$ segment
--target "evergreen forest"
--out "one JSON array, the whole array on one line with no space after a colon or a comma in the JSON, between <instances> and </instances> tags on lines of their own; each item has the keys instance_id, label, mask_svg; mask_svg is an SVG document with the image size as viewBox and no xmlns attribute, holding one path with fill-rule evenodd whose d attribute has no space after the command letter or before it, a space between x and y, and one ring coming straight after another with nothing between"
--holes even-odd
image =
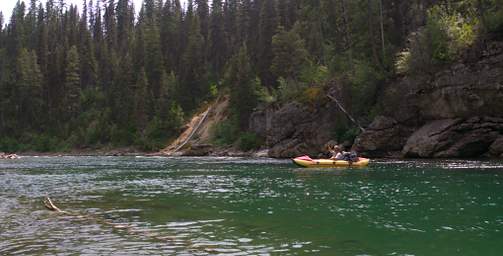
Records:
<instances>
[{"instance_id":1,"label":"evergreen forest","mask_svg":"<svg viewBox=\"0 0 503 256\"><path fill-rule=\"evenodd\" d=\"M136 6L129 0L83 0L81 6L67 5L64 0L18 1L8 21L0 12L0 151L63 151L77 148L132 147L149 151L158 150L180 134L186 120L222 95L230 95L230 115L228 120L214 129L223 143L234 143L237 139L254 145L260 140L247 132L249 116L257 107L294 101L315 105L324 95L328 85L337 80L351 100L348 107L352 113L369 119L380 112L375 97L384 84L393 76L428 74L459 57L463 51L488 35L501 37L503 33L503 0L212 0L145 0L141 6Z\"/></svg>"}]
</instances>

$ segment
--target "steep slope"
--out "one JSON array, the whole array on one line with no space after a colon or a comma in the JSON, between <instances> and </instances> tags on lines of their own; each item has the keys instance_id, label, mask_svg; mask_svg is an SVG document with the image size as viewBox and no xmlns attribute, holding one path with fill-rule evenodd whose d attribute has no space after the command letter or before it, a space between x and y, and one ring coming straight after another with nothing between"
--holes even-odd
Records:
<instances>
[{"instance_id":1,"label":"steep slope","mask_svg":"<svg viewBox=\"0 0 503 256\"><path fill-rule=\"evenodd\" d=\"M227 108L229 101L229 97L226 95L220 97L204 111L195 115L187 124L184 132L171 144L160 152L162 155L208 155L212 150L212 145L210 144L212 127L226 118L227 114Z\"/></svg>"}]
</instances>

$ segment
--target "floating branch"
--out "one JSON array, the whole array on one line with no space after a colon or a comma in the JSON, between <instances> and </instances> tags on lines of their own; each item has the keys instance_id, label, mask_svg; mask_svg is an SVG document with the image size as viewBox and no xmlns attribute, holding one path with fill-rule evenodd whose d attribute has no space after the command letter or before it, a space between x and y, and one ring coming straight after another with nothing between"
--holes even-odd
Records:
<instances>
[{"instance_id":1,"label":"floating branch","mask_svg":"<svg viewBox=\"0 0 503 256\"><path fill-rule=\"evenodd\" d=\"M180 241L179 238L172 236L165 236L136 228L134 226L127 224L117 224L107 220L100 217L89 215L82 215L62 210L53 203L49 196L44 198L43 203L48 210L64 214L74 216L78 218L92 220L97 222L111 227L115 229L126 230L130 234L147 237L161 241L167 241L171 242L178 243L182 242L184 246L193 249L210 251L213 249L211 248L197 245L193 245L190 241Z\"/></svg>"}]
</instances>

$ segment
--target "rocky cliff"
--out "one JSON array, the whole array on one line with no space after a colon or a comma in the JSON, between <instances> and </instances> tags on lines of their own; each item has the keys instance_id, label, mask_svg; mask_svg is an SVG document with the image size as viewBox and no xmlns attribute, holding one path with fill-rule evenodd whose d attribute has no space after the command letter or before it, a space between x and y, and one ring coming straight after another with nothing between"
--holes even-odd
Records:
<instances>
[{"instance_id":1,"label":"rocky cliff","mask_svg":"<svg viewBox=\"0 0 503 256\"><path fill-rule=\"evenodd\" d=\"M447 67L432 75L408 76L398 78L387 86L381 96L380 103L383 108L383 115L376 118L362 134L355 140L354 149L368 156L375 157L393 156L414 157L460 157L503 156L503 42L499 41L486 43L482 48L468 51L462 60Z\"/></svg>"},{"instance_id":2,"label":"rocky cliff","mask_svg":"<svg viewBox=\"0 0 503 256\"><path fill-rule=\"evenodd\" d=\"M383 88L378 99L382 114L374 119L355 141L353 149L368 157L421 157L425 158L456 157L503 156L503 41L492 41L466 52L460 61L444 67L434 74L397 77ZM306 154L316 156L323 152L325 143L333 139L338 122L347 122L347 118L339 110L336 104L327 99L316 106L310 107L294 102L258 111L250 117L250 130L266 138L266 145L269 149L269 156L283 158Z\"/></svg>"},{"instance_id":3,"label":"rocky cliff","mask_svg":"<svg viewBox=\"0 0 503 256\"><path fill-rule=\"evenodd\" d=\"M253 113L250 119L250 130L258 134L266 139L266 145L269 149L269 157L285 158L308 154L312 156L316 156L324 151L323 147L325 143L333 138L336 122L344 118L335 105L327 100L315 107L310 107L294 102L288 103L279 107L272 107Z\"/></svg>"}]
</instances>

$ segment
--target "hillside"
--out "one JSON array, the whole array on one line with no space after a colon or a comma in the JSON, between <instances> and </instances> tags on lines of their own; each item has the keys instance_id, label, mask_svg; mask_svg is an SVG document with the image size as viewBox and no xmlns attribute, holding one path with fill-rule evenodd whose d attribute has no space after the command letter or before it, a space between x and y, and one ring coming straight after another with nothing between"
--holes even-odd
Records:
<instances>
[{"instance_id":1,"label":"hillside","mask_svg":"<svg viewBox=\"0 0 503 256\"><path fill-rule=\"evenodd\" d=\"M498 135L499 124L490 132L491 136L473 153L458 153L463 146L448 143L433 150L417 148L418 144L430 144L411 134L434 120L480 117L484 126L488 118L499 117L492 110L498 108L500 75L498 53L503 32L503 0L446 0L390 1L372 0L339 1L327 0L193 0L183 4L178 0L145 0L137 7L130 0L84 1L80 7L60 1L48 1L44 4L35 1L17 1L8 22L0 12L0 152L67 152L125 148L147 152L158 152L173 142L164 152L177 151L185 147L208 153L211 143L219 149L238 149L245 152L269 148L270 156L283 157L306 153L319 154L327 141L336 140L349 148L360 131L340 110L341 106L361 125L369 128L357 141L355 147L369 155L398 155L427 157L480 155ZM372 131L395 123L400 124L392 146L374 146L370 144L390 144L373 138ZM219 102L218 95L228 95L221 110L223 118L211 116L208 106ZM403 108L412 108L416 121L403 121L399 112ZM342 104L334 104L327 94L334 96ZM464 84L459 85L450 80L464 80Z\"/></svg>"}]
</instances>

